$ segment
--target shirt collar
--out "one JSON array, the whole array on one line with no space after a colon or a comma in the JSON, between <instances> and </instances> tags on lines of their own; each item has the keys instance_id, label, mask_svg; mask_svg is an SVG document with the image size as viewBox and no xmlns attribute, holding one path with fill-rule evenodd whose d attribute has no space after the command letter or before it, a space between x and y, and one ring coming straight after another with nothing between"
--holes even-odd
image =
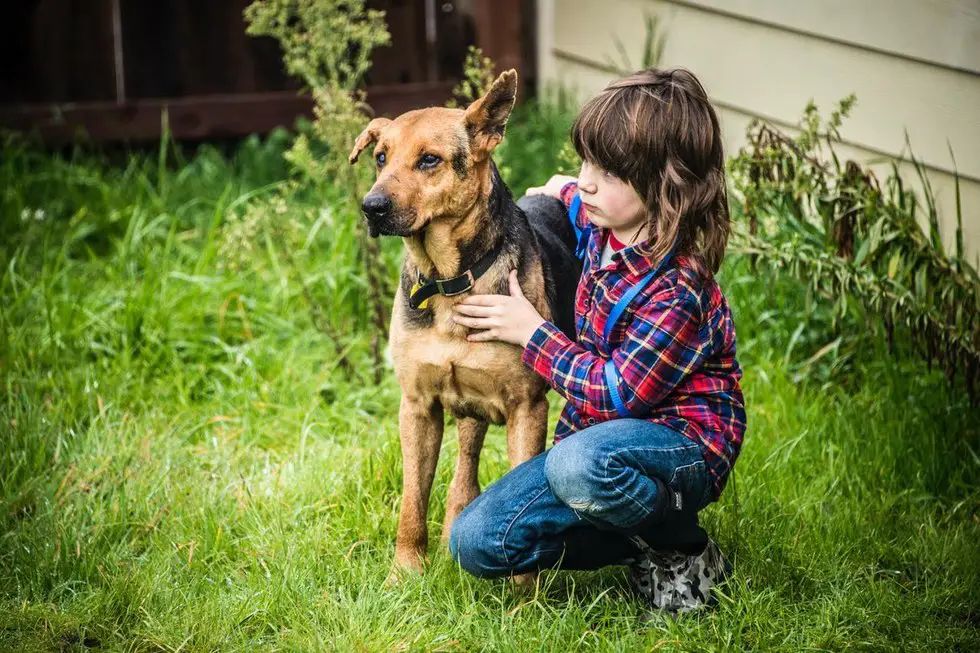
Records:
<instances>
[{"instance_id":1,"label":"shirt collar","mask_svg":"<svg viewBox=\"0 0 980 653\"><path fill-rule=\"evenodd\" d=\"M655 267L658 261L653 260L652 252L654 243L654 239L647 239L632 246L627 247L612 254L610 264L614 265L617 269L624 268L628 271L630 276L637 280L645 275ZM605 233L601 233L598 241L601 245L604 241ZM608 229L602 228L599 232L604 232Z\"/></svg>"}]
</instances>

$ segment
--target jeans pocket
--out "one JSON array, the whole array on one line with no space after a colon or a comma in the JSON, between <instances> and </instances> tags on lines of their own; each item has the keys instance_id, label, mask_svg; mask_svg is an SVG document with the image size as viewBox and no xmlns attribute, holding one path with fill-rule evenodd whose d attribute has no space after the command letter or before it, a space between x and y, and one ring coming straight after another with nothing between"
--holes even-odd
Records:
<instances>
[{"instance_id":1,"label":"jeans pocket","mask_svg":"<svg viewBox=\"0 0 980 653\"><path fill-rule=\"evenodd\" d=\"M692 509L698 511L707 504L709 486L705 461L699 460L694 462L676 467L668 484L673 491L681 493L686 509Z\"/></svg>"}]
</instances>

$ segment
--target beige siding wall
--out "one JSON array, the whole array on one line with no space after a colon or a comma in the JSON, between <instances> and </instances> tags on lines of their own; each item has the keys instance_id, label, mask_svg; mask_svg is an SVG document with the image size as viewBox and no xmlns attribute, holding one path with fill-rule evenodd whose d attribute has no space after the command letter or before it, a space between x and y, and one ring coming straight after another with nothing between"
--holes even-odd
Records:
<instances>
[{"instance_id":1,"label":"beige siding wall","mask_svg":"<svg viewBox=\"0 0 980 653\"><path fill-rule=\"evenodd\" d=\"M539 65L543 85L556 82L578 90L581 99L596 92L615 76L609 66L621 60L614 39L620 39L632 63L638 66L644 38L644 12L659 15L666 43L662 66L687 66L701 79L719 111L729 153L743 144L745 129L751 117L761 117L789 129L797 122L808 100L815 100L825 116L840 98L855 92L859 101L841 131L845 143L839 153L868 163L907 154L906 133L915 156L926 163L940 210L945 240L951 247L955 230L954 169L959 171L965 238L969 260L980 261L980 0L638 0L539 0ZM914 169L905 164L906 175L914 185Z\"/></svg>"}]
</instances>

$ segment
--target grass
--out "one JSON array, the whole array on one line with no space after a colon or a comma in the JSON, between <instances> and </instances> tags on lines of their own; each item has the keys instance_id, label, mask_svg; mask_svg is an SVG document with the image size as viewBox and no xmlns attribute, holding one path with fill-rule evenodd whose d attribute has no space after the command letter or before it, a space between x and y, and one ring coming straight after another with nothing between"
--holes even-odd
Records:
<instances>
[{"instance_id":1,"label":"grass","mask_svg":"<svg viewBox=\"0 0 980 653\"><path fill-rule=\"evenodd\" d=\"M977 650L980 646L980 489L980 420L960 390L909 357L888 358L870 335L848 360L811 356L834 337L820 308L809 304L794 281L756 276L739 258L729 258L720 278L737 320L750 427L733 485L704 515L707 528L736 563L736 576L714 613L640 627L621 567L588 573L546 572L533 590L468 577L437 545L456 444L448 427L430 512L431 564L427 574L392 590L382 586L392 556L401 478L397 426L398 387L390 372L378 388L369 383L370 345L351 217L321 212L330 198L295 197L289 215L326 215L316 236L296 256L298 272L324 305L363 377L345 378L330 354L333 345L314 327L298 281L265 231L257 234L244 269L228 268L220 247L233 215L286 174L280 159L286 136L249 140L231 157L207 147L181 157L171 147L113 162L84 151L54 157L19 139L7 138L0 167L2 193L0 305L0 650L650 650ZM545 180L551 148L528 154L508 150L506 166L516 189ZM480 474L484 487L507 471L503 429L491 426ZM554 122L530 117L514 125L508 137L526 142ZM394 239L383 244L393 275L401 245ZM552 392L552 427L562 401Z\"/></svg>"}]
</instances>

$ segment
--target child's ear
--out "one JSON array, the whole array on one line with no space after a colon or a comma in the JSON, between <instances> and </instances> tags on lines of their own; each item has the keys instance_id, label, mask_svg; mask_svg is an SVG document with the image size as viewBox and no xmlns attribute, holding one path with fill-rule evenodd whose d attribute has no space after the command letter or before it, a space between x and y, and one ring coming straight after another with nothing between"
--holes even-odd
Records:
<instances>
[{"instance_id":1,"label":"child's ear","mask_svg":"<svg viewBox=\"0 0 980 653\"><path fill-rule=\"evenodd\" d=\"M515 103L517 90L517 73L513 68L500 74L486 94L474 102L466 109L464 123L471 142L471 154L476 161L485 160L502 140L506 123Z\"/></svg>"}]
</instances>

